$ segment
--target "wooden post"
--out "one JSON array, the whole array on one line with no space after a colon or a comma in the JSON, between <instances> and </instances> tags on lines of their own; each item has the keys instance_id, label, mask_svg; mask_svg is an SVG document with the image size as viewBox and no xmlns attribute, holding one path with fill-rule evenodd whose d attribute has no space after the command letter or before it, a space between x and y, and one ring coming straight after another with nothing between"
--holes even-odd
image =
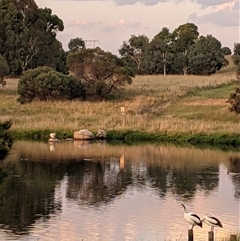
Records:
<instances>
[{"instance_id":1,"label":"wooden post","mask_svg":"<svg viewBox=\"0 0 240 241\"><path fill-rule=\"evenodd\" d=\"M237 241L237 235L231 235L230 237L230 241Z\"/></svg>"},{"instance_id":2,"label":"wooden post","mask_svg":"<svg viewBox=\"0 0 240 241\"><path fill-rule=\"evenodd\" d=\"M214 232L213 231L209 231L208 234L208 241L214 241Z\"/></svg>"},{"instance_id":3,"label":"wooden post","mask_svg":"<svg viewBox=\"0 0 240 241\"><path fill-rule=\"evenodd\" d=\"M125 127L126 123L125 109L125 107L121 107L122 119L122 126Z\"/></svg>"},{"instance_id":4,"label":"wooden post","mask_svg":"<svg viewBox=\"0 0 240 241\"><path fill-rule=\"evenodd\" d=\"M193 229L189 229L188 232L188 241L193 241L194 240Z\"/></svg>"}]
</instances>

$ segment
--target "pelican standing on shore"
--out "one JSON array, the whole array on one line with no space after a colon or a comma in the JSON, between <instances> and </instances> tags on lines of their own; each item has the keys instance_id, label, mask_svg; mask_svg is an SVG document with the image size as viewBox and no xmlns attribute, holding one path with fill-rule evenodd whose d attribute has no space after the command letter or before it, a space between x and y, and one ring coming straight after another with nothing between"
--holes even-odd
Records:
<instances>
[{"instance_id":1,"label":"pelican standing on shore","mask_svg":"<svg viewBox=\"0 0 240 241\"><path fill-rule=\"evenodd\" d=\"M213 215L208 214L202 219L202 223L203 222L208 225L211 226L211 231L214 231L214 227L218 227L223 228L222 224L217 218L212 216Z\"/></svg>"},{"instance_id":2,"label":"pelican standing on shore","mask_svg":"<svg viewBox=\"0 0 240 241\"><path fill-rule=\"evenodd\" d=\"M202 228L202 222L198 215L194 213L188 212L187 211L185 205L181 203L182 207L183 205L184 211L184 217L187 222L192 225L191 229L193 229L194 226L198 226Z\"/></svg>"}]
</instances>

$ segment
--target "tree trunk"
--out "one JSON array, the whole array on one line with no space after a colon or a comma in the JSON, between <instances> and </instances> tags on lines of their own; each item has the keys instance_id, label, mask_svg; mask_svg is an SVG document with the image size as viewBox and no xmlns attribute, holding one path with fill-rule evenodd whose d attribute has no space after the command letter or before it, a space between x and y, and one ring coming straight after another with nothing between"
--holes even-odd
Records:
<instances>
[{"instance_id":1,"label":"tree trunk","mask_svg":"<svg viewBox=\"0 0 240 241\"><path fill-rule=\"evenodd\" d=\"M163 67L163 73L165 77L166 75L166 64L164 64Z\"/></svg>"}]
</instances>

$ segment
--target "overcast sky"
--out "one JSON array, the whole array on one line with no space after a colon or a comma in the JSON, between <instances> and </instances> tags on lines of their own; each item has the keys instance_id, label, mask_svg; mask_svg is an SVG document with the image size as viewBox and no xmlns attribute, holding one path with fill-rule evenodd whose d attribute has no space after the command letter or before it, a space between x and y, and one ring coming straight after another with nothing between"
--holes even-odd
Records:
<instances>
[{"instance_id":1,"label":"overcast sky","mask_svg":"<svg viewBox=\"0 0 240 241\"><path fill-rule=\"evenodd\" d=\"M240 42L240 31L239 0L98 0L77 0L73 1L67 0L35 0L38 6L42 8L47 7L52 9L53 13L63 20L65 29L57 37L63 44L64 49L67 50L67 46L70 39L79 37L85 40L97 40L94 45L101 47L103 50L118 54L118 50L121 46L123 42L128 40L133 35L140 35L144 34L151 40L164 27L168 27L171 32L180 25L188 22L192 22L198 26L200 35L204 35L211 34L219 40L225 46L232 48L235 42ZM94 47L93 42L88 42L87 47Z\"/></svg>"}]
</instances>

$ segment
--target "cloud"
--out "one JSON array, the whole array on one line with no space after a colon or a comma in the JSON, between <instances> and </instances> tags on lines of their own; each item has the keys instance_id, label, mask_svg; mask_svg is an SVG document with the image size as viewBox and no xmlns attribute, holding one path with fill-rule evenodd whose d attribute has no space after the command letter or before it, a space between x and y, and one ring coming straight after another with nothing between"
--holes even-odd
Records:
<instances>
[{"instance_id":1,"label":"cloud","mask_svg":"<svg viewBox=\"0 0 240 241\"><path fill-rule=\"evenodd\" d=\"M219 26L239 26L239 4L238 0L236 2L234 1L220 5L216 7L215 11L214 11L210 13L199 16L195 13L191 14L188 19L190 21L201 24L208 23L212 23Z\"/></svg>"},{"instance_id":2,"label":"cloud","mask_svg":"<svg viewBox=\"0 0 240 241\"><path fill-rule=\"evenodd\" d=\"M102 24L101 22L89 22L85 20L79 20L79 19L74 21L68 22L65 24L65 28L75 28L75 27L82 30L87 30L96 28Z\"/></svg>"},{"instance_id":3,"label":"cloud","mask_svg":"<svg viewBox=\"0 0 240 241\"><path fill-rule=\"evenodd\" d=\"M85 20L77 20L69 22L67 22L64 27L69 29L72 28L76 28L80 30L89 30L87 31L94 30L98 30L106 32L113 32L126 29L134 29L142 27L140 26L142 25L138 22L131 22L123 18L115 22L109 23L104 23L99 21L93 22L89 22Z\"/></svg>"},{"instance_id":4,"label":"cloud","mask_svg":"<svg viewBox=\"0 0 240 241\"><path fill-rule=\"evenodd\" d=\"M228 3L232 2L232 0L192 0L203 6L215 6Z\"/></svg>"},{"instance_id":5,"label":"cloud","mask_svg":"<svg viewBox=\"0 0 240 241\"><path fill-rule=\"evenodd\" d=\"M239 1L236 1L233 6L233 10L235 10L239 11L240 7L240 5Z\"/></svg>"},{"instance_id":6,"label":"cloud","mask_svg":"<svg viewBox=\"0 0 240 241\"><path fill-rule=\"evenodd\" d=\"M118 5L133 5L138 3L146 5L155 5L162 2L168 2L172 0L112 0ZM100 1L111 1L109 0L74 0L76 1L83 2ZM73 1L71 0L54 0L57 1Z\"/></svg>"},{"instance_id":7,"label":"cloud","mask_svg":"<svg viewBox=\"0 0 240 241\"><path fill-rule=\"evenodd\" d=\"M151 5L155 5L159 3L165 2L169 2L171 0L114 0L114 2L118 5L133 5L137 3L139 3L147 6L149 5L153 6Z\"/></svg>"},{"instance_id":8,"label":"cloud","mask_svg":"<svg viewBox=\"0 0 240 241\"><path fill-rule=\"evenodd\" d=\"M185 1L186 0L74 0L77 1L82 2L101 1L112 1L116 3L116 4L120 6L126 5L143 4L141 5L151 6L156 5L160 3L171 2L175 2L177 3ZM233 0L191 0L189 1L195 2L205 7L208 6L215 6L231 2ZM57 1L72 1L70 0L54 0Z\"/></svg>"},{"instance_id":9,"label":"cloud","mask_svg":"<svg viewBox=\"0 0 240 241\"><path fill-rule=\"evenodd\" d=\"M101 28L101 30L105 31L106 32L113 32L121 30L128 28L129 29L135 29L140 27L142 25L138 22L133 23L125 19L121 19L116 22L112 22L111 24L108 24Z\"/></svg>"},{"instance_id":10,"label":"cloud","mask_svg":"<svg viewBox=\"0 0 240 241\"><path fill-rule=\"evenodd\" d=\"M115 1L117 5L130 5L138 3L146 5L155 5L159 3L170 2L175 2L180 3L178 2L182 2L185 0L114 0L114 3ZM232 2L232 0L191 0L189 1L195 2L203 6L215 6Z\"/></svg>"}]
</instances>

